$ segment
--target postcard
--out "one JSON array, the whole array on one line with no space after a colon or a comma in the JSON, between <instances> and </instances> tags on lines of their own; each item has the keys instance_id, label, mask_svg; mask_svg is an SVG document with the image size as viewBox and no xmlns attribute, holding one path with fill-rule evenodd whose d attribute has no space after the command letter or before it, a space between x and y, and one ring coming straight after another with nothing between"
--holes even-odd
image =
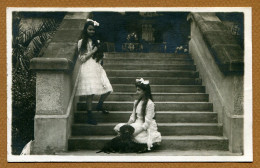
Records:
<instances>
[{"instance_id":1,"label":"postcard","mask_svg":"<svg viewBox=\"0 0 260 168\"><path fill-rule=\"evenodd\" d=\"M155 7L134 8L132 7L98 8L18 8L10 7L6 9L7 19L7 106L8 162L249 162L253 162L252 127L252 9L248 7Z\"/></svg>"}]
</instances>

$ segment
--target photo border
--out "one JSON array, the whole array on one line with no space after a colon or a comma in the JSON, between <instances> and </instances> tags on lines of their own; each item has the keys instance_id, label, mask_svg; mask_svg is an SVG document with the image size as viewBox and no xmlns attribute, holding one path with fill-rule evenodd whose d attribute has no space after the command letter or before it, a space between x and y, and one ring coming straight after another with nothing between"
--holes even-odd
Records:
<instances>
[{"instance_id":1,"label":"photo border","mask_svg":"<svg viewBox=\"0 0 260 168\"><path fill-rule=\"evenodd\" d=\"M252 49L254 57L252 58L253 62L253 68L253 74L254 104L253 106L255 114L251 114L253 117L253 129L254 135L253 139L254 147L254 157L259 153L259 138L255 135L260 130L256 123L260 121L258 112L260 109L258 99L260 98L258 95L259 87L257 77L260 69L256 66L259 62L259 57L257 57L257 53L259 53L259 32L258 30L260 21L259 20L259 2L252 0L233 0L229 1L215 0L216 1L204 0L192 1L184 0L180 1L176 0L170 0L166 2L160 2L153 0L146 1L130 0L125 0L121 2L110 0L101 0L98 4L93 1L78 1L76 2L71 0L61 1L45 0L43 3L36 0L20 0L19 2L10 0L7 0L1 4L1 21L4 23L0 25L3 31L0 32L2 39L0 43L0 51L2 58L0 58L1 65L1 80L2 78L1 87L1 105L3 113L1 113L0 120L0 124L1 128L5 128L7 121L7 108L7 97L6 90L7 86L6 69L6 57L4 57L6 54L6 27L5 23L6 15L5 13L6 7L16 6L17 7L40 7L38 6L47 7L75 7L84 6L106 7L110 6L113 7L118 6L116 7L130 6L128 7L141 6L149 7L160 6L168 7L177 6L190 6L188 7L197 6L206 7L213 6L217 7L218 6L243 6L252 7L253 21L252 27L253 33L253 51ZM177 166L186 167L196 166L203 167L259 167L259 160L256 156L253 163L131 163L133 164L125 163L55 163L57 164L49 163L36 163L32 164L28 163L7 163L6 150L7 142L6 144L7 131L6 129L0 129L0 134L3 139L6 139L0 145L0 165L6 167L19 167L23 166L28 167L35 167L39 168L48 166L49 167L54 167L58 166L67 167L101 167L99 166L106 167L142 167L147 166L158 167L156 166L165 167ZM249 87L244 89L250 89ZM245 102L249 100L245 100Z\"/></svg>"}]
</instances>

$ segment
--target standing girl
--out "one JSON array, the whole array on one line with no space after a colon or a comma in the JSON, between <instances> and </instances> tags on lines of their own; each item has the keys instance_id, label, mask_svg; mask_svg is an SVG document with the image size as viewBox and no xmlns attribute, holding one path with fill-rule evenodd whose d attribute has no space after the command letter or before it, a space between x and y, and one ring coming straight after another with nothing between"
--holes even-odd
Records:
<instances>
[{"instance_id":1,"label":"standing girl","mask_svg":"<svg viewBox=\"0 0 260 168\"><path fill-rule=\"evenodd\" d=\"M105 114L108 114L109 112L103 108L103 103L107 97L113 90L111 85L107 77L106 73L100 63L102 62L103 54L100 45L100 41L96 39L95 32L95 26L98 26L98 22L88 19L85 25L83 30L82 39L78 43L79 59L81 62L79 81L77 91L77 95L82 95L86 96L87 114L88 120L87 118L87 123L95 125L97 124L92 115L92 103L94 95L101 95L101 96L97 105L96 108L97 111L101 111Z\"/></svg>"},{"instance_id":2,"label":"standing girl","mask_svg":"<svg viewBox=\"0 0 260 168\"><path fill-rule=\"evenodd\" d=\"M161 142L161 135L158 131L157 125L155 119L155 105L153 102L150 85L149 86L149 81L146 81L142 78L136 80L136 86L138 98L134 103L133 111L128 122L126 123L120 123L115 126L114 131L119 132L120 127L126 124L128 124L135 128L135 130L134 135L133 133L134 139L133 140L138 143L147 144L147 149L150 150L153 145L158 144Z\"/></svg>"}]
</instances>

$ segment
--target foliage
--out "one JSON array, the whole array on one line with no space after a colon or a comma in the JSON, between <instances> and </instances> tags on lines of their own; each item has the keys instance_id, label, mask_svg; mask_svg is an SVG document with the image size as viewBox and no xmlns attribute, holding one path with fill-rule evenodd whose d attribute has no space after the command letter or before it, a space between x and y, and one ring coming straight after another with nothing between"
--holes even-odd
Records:
<instances>
[{"instance_id":1,"label":"foliage","mask_svg":"<svg viewBox=\"0 0 260 168\"><path fill-rule=\"evenodd\" d=\"M13 154L19 154L24 146L28 141L33 139L33 131L35 108L35 78L36 80L35 74L29 71L23 70L21 68L15 71L13 68L12 93L13 102L12 105L12 144Z\"/></svg>"},{"instance_id":2,"label":"foliage","mask_svg":"<svg viewBox=\"0 0 260 168\"><path fill-rule=\"evenodd\" d=\"M29 65L30 59L34 58L33 57L38 55L42 47L43 47L47 40L51 38L53 33L56 29L58 27L59 23L57 23L57 19L53 18L43 19L41 25L37 27L32 25L33 26L28 29L24 30L22 27L21 20L22 20L20 15L19 17L19 13L15 13L13 19L13 34L12 49L13 47L12 56L12 62L15 69L16 70L20 68L24 69L29 70Z\"/></svg>"},{"instance_id":3,"label":"foliage","mask_svg":"<svg viewBox=\"0 0 260 168\"><path fill-rule=\"evenodd\" d=\"M19 154L26 143L33 139L34 127L34 119L36 104L35 96L36 84L36 76L34 72L30 71L29 67L31 58L38 56L41 50L50 40L53 36L61 21L64 15L61 17L45 17L41 18L41 24L37 26L31 24L28 29L24 29L22 21L26 18L24 14L19 12L13 12L12 29L12 33L13 37L12 46L12 154Z\"/></svg>"}]
</instances>

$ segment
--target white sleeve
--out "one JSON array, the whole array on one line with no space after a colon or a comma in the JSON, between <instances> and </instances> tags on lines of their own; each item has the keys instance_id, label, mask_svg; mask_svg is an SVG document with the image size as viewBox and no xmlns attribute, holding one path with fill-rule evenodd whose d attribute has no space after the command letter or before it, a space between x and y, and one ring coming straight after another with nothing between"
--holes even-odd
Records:
<instances>
[{"instance_id":1,"label":"white sleeve","mask_svg":"<svg viewBox=\"0 0 260 168\"><path fill-rule=\"evenodd\" d=\"M146 112L145 121L143 125L142 126L144 130L147 130L149 128L150 124L153 119L155 115L155 110L154 112L155 108L155 104L151 101L149 100L148 104L147 102Z\"/></svg>"},{"instance_id":2,"label":"white sleeve","mask_svg":"<svg viewBox=\"0 0 260 168\"><path fill-rule=\"evenodd\" d=\"M82 39L78 41L78 51L80 51L80 48L82 44L83 39L82 41Z\"/></svg>"},{"instance_id":3,"label":"white sleeve","mask_svg":"<svg viewBox=\"0 0 260 168\"><path fill-rule=\"evenodd\" d=\"M132 124L130 123L134 123L135 119L135 107L136 101L135 101L133 106L133 110L128 122L128 123Z\"/></svg>"}]
</instances>

